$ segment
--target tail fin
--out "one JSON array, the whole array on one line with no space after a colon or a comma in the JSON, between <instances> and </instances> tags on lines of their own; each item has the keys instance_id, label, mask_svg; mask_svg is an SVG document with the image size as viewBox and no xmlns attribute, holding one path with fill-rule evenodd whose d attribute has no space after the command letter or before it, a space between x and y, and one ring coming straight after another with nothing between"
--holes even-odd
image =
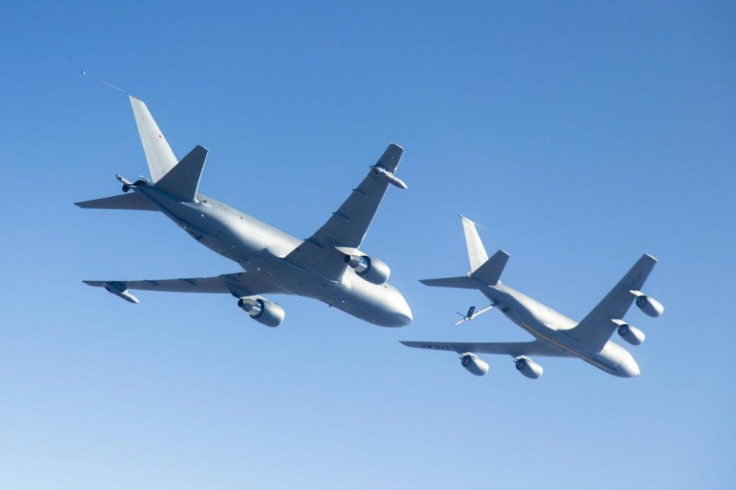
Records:
<instances>
[{"instance_id":1,"label":"tail fin","mask_svg":"<svg viewBox=\"0 0 736 490\"><path fill-rule=\"evenodd\" d=\"M206 148L198 145L192 150L178 163L165 174L155 185L159 188L167 192L177 198L185 202L190 202L194 201L196 195L208 152Z\"/></svg>"},{"instance_id":2,"label":"tail fin","mask_svg":"<svg viewBox=\"0 0 736 490\"><path fill-rule=\"evenodd\" d=\"M153 182L157 182L170 170L176 165L178 161L144 102L132 96L129 96L138 130Z\"/></svg>"},{"instance_id":3,"label":"tail fin","mask_svg":"<svg viewBox=\"0 0 736 490\"><path fill-rule=\"evenodd\" d=\"M469 276L473 279L489 285L493 285L497 284L509 258L509 254L501 250L497 252L489 259L474 222L464 216L460 215L462 221L471 269Z\"/></svg>"},{"instance_id":4,"label":"tail fin","mask_svg":"<svg viewBox=\"0 0 736 490\"><path fill-rule=\"evenodd\" d=\"M476 224L465 216L459 215L461 216L468 254L471 269L471 273L476 270L488 260L488 256L476 228Z\"/></svg>"},{"instance_id":5,"label":"tail fin","mask_svg":"<svg viewBox=\"0 0 736 490\"><path fill-rule=\"evenodd\" d=\"M476 281L488 285L493 285L497 284L509 258L509 254L502 250L498 251L489 259L476 228L476 224L465 216L461 216L471 269L470 273L465 276L420 280L424 284L430 286L473 289L477 288Z\"/></svg>"}]
</instances>

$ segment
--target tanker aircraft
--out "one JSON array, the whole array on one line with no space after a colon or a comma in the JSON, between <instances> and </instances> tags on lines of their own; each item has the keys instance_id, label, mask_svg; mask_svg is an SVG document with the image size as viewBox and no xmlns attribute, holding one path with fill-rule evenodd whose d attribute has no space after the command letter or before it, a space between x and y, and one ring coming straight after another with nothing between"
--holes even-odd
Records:
<instances>
[{"instance_id":1,"label":"tanker aircraft","mask_svg":"<svg viewBox=\"0 0 736 490\"><path fill-rule=\"evenodd\" d=\"M82 208L142 210L161 212L203 245L240 265L243 270L211 277L153 280L119 280L83 281L88 285L100 287L132 303L139 303L130 290L231 294L238 299L237 304L255 320L270 327L277 327L283 320L286 312L280 305L262 296L268 294L299 295L319 300L375 325L390 327L404 326L412 321L411 309L400 292L387 282L391 270L386 263L361 251L360 246L389 185L407 189L406 184L395 175L403 153L403 147L392 143L338 210L309 238L300 240L197 191L208 152L203 146L196 146L181 160L177 159L144 102L130 95L130 101L152 179L142 178L132 181L117 175L125 193L111 197L75 203Z\"/></svg>"},{"instance_id":2,"label":"tanker aircraft","mask_svg":"<svg viewBox=\"0 0 736 490\"><path fill-rule=\"evenodd\" d=\"M543 367L529 357L574 357L579 358L608 373L620 377L634 377L640 375L640 369L631 354L623 347L610 339L615 330L628 343L639 346L645 339L644 333L623 319L633 302L648 316L659 317L665 308L655 299L640 291L657 260L653 256L644 254L598 305L579 323L500 282L500 277L510 255L501 249L488 259L474 222L461 215L471 269L466 276L421 280L424 285L457 288L478 289L491 301L486 310L496 307L512 321L535 337L534 341L474 343L419 341L404 341L403 344L410 347L454 352L460 355L462 365L472 374L482 376L488 372L489 364L478 356L479 353L509 355L513 357L516 369L528 378L537 379L543 374ZM473 319L479 314L472 308L456 325Z\"/></svg>"}]
</instances>

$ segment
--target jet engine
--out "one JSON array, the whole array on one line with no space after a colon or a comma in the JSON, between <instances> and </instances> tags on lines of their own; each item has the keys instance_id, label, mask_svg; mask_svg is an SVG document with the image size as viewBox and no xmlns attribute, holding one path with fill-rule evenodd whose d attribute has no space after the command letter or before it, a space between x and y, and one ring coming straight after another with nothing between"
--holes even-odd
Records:
<instances>
[{"instance_id":1,"label":"jet engine","mask_svg":"<svg viewBox=\"0 0 736 490\"><path fill-rule=\"evenodd\" d=\"M635 301L638 308L647 315L651 317L658 317L662 314L664 310L664 306L659 302L655 299L642 293L638 292L633 292L637 296Z\"/></svg>"},{"instance_id":2,"label":"jet engine","mask_svg":"<svg viewBox=\"0 0 736 490\"><path fill-rule=\"evenodd\" d=\"M355 270L356 274L373 284L380 285L386 282L390 275L390 269L388 265L379 259L370 257L363 255L345 255L345 261L351 268Z\"/></svg>"},{"instance_id":3,"label":"jet engine","mask_svg":"<svg viewBox=\"0 0 736 490\"><path fill-rule=\"evenodd\" d=\"M544 370L542 366L535 362L531 359L525 356L520 356L515 358L515 366L518 371L526 377L532 379L537 379L542 376Z\"/></svg>"},{"instance_id":4,"label":"jet engine","mask_svg":"<svg viewBox=\"0 0 736 490\"><path fill-rule=\"evenodd\" d=\"M270 327L276 327L281 324L285 316L285 310L278 304L259 297L241 297L238 301L238 306L248 313L250 317L263 324Z\"/></svg>"},{"instance_id":5,"label":"jet engine","mask_svg":"<svg viewBox=\"0 0 736 490\"><path fill-rule=\"evenodd\" d=\"M473 374L477 376L484 376L488 372L490 367L488 363L472 353L465 353L460 356L462 366L468 371Z\"/></svg>"},{"instance_id":6,"label":"jet engine","mask_svg":"<svg viewBox=\"0 0 736 490\"><path fill-rule=\"evenodd\" d=\"M645 338L645 334L639 329L633 326L624 323L624 324L619 325L617 330L620 337L630 344L633 345L639 345L644 342Z\"/></svg>"}]
</instances>

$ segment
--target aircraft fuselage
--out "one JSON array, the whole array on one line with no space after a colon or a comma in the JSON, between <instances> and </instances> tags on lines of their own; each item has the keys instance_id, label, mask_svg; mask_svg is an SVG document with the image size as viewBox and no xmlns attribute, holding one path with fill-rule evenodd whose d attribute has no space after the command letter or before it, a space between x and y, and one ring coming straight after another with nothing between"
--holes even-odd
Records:
<instances>
[{"instance_id":1,"label":"aircraft fuselage","mask_svg":"<svg viewBox=\"0 0 736 490\"><path fill-rule=\"evenodd\" d=\"M498 309L513 322L540 340L559 350L562 356L577 357L610 374L621 377L631 377L638 376L640 372L638 365L631 354L622 346L610 340L605 345L600 351L596 351L570 337L566 332L576 326L577 322L524 294L500 283L493 286L477 283L478 289L495 304Z\"/></svg>"},{"instance_id":2,"label":"aircraft fuselage","mask_svg":"<svg viewBox=\"0 0 736 490\"><path fill-rule=\"evenodd\" d=\"M397 327L409 324L412 319L412 313L405 299L397 289L388 283L376 285L358 276L352 268L341 265L342 272L338 279L332 279L314 270L301 267L286 257L305 242L214 199L198 194L194 202L182 202L173 198L166 192L147 182L143 182L131 189L146 197L153 205L199 242L219 254L237 263L251 274L256 274L261 281L273 285L277 292L299 295L317 299L342 310L358 318L380 326Z\"/></svg>"}]
</instances>

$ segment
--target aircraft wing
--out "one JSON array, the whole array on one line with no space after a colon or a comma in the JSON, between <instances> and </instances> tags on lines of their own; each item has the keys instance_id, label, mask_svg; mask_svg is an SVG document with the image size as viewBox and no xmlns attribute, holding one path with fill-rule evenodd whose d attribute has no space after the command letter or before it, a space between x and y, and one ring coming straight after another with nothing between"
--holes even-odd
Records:
<instances>
[{"instance_id":1,"label":"aircraft wing","mask_svg":"<svg viewBox=\"0 0 736 490\"><path fill-rule=\"evenodd\" d=\"M492 342L486 343L464 342L402 341L400 342L408 347L453 352L460 354L470 352L475 353L504 354L516 357L524 355L530 355L545 357L570 357L567 353L550 345L538 340L523 342Z\"/></svg>"},{"instance_id":2,"label":"aircraft wing","mask_svg":"<svg viewBox=\"0 0 736 490\"><path fill-rule=\"evenodd\" d=\"M406 188L405 184L394 175L403 153L403 147L391 143L369 173L336 212L334 212L324 225L285 258L295 264L332 280L338 280L343 273L346 267L344 250L356 250L361 244L390 183L401 188Z\"/></svg>"},{"instance_id":3,"label":"aircraft wing","mask_svg":"<svg viewBox=\"0 0 736 490\"><path fill-rule=\"evenodd\" d=\"M594 348L602 349L618 326L613 320L621 320L626 314L636 297L632 292L641 290L648 276L656 263L656 258L645 253L593 310L575 327L567 332L569 336Z\"/></svg>"},{"instance_id":4,"label":"aircraft wing","mask_svg":"<svg viewBox=\"0 0 736 490\"><path fill-rule=\"evenodd\" d=\"M369 173L341 206L311 238L325 242L334 247L344 247L359 248L390 183L401 187L402 182L393 175L398 168L404 149L397 144L391 143Z\"/></svg>"},{"instance_id":5,"label":"aircraft wing","mask_svg":"<svg viewBox=\"0 0 736 490\"><path fill-rule=\"evenodd\" d=\"M82 281L87 285L106 288L110 287L114 291L124 291L128 289L165 292L208 293L232 294L237 297L253 295L273 293L288 294L288 291L280 289L247 272L241 272L211 277L150 280L131 280L94 281L88 280Z\"/></svg>"}]
</instances>

